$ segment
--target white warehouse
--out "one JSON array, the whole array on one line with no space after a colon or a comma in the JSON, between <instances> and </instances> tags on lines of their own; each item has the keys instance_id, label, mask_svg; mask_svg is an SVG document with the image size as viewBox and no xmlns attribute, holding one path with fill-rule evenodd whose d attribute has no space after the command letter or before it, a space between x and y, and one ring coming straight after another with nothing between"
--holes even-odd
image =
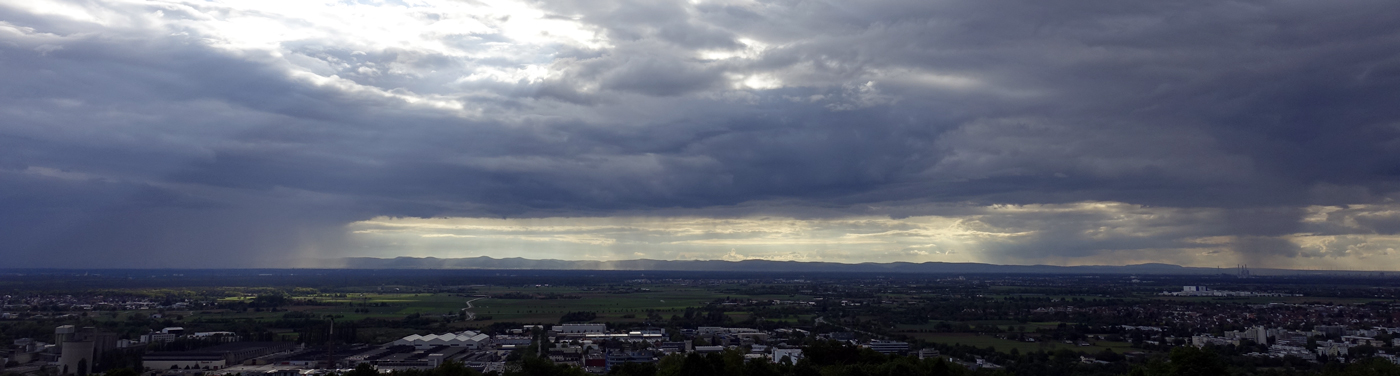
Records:
<instances>
[{"instance_id":1,"label":"white warehouse","mask_svg":"<svg viewBox=\"0 0 1400 376\"><path fill-rule=\"evenodd\" d=\"M408 345L413 346L417 349L425 349L438 346L467 347L472 348L479 348L488 341L490 337L488 335L472 331L465 331L457 333L451 333L420 335L414 334L392 342L392 345Z\"/></svg>"}]
</instances>

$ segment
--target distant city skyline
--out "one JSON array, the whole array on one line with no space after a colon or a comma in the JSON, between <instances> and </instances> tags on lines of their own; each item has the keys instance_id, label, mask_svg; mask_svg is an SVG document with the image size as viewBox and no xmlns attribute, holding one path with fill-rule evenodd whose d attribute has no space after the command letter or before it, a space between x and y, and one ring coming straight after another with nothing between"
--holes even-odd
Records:
<instances>
[{"instance_id":1,"label":"distant city skyline","mask_svg":"<svg viewBox=\"0 0 1400 376\"><path fill-rule=\"evenodd\" d=\"M316 267L317 261L350 257L515 257L574 260L788 260L834 262L973 262L1022 265L1114 265L1158 263L1205 267L1247 264L1258 268L1400 270L1400 23L1400 3L1383 1L1204 3L875 1L855 3L716 1L424 1L380 2L0 0L0 264L15 267Z\"/></svg>"}]
</instances>

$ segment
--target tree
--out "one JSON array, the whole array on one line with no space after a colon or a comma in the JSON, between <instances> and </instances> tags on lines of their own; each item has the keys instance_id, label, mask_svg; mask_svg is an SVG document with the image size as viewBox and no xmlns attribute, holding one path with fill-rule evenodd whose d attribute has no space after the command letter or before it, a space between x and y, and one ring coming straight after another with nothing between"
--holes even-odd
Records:
<instances>
[{"instance_id":1,"label":"tree","mask_svg":"<svg viewBox=\"0 0 1400 376\"><path fill-rule=\"evenodd\" d=\"M1226 362L1218 355L1211 351L1190 346L1174 348L1170 353L1168 363L1154 362L1145 368L1136 368L1129 374L1133 376L1212 376L1229 374Z\"/></svg>"},{"instance_id":2,"label":"tree","mask_svg":"<svg viewBox=\"0 0 1400 376\"><path fill-rule=\"evenodd\" d=\"M1383 359L1377 358L1373 358L1369 360L1350 365L1339 371L1330 369L1324 372L1324 376L1372 376L1395 375L1400 375L1400 366Z\"/></svg>"},{"instance_id":3,"label":"tree","mask_svg":"<svg viewBox=\"0 0 1400 376\"><path fill-rule=\"evenodd\" d=\"M585 374L582 369L565 365L557 365L546 358L538 357L527 357L521 360L521 368L517 371L507 371L505 376L584 376ZM448 375L437 375L440 376L450 376Z\"/></svg>"},{"instance_id":4,"label":"tree","mask_svg":"<svg viewBox=\"0 0 1400 376\"><path fill-rule=\"evenodd\" d=\"M256 308L274 308L289 304L288 303L288 299L285 295L279 293L275 294L261 294L256 297L250 302L249 306Z\"/></svg>"},{"instance_id":5,"label":"tree","mask_svg":"<svg viewBox=\"0 0 1400 376\"><path fill-rule=\"evenodd\" d=\"M466 367L463 363L452 361L446 361L431 371L431 376L478 376L480 373L470 368Z\"/></svg>"},{"instance_id":6,"label":"tree","mask_svg":"<svg viewBox=\"0 0 1400 376\"><path fill-rule=\"evenodd\" d=\"M129 368L114 368L109 370L105 372L104 376L140 376L139 373Z\"/></svg>"},{"instance_id":7,"label":"tree","mask_svg":"<svg viewBox=\"0 0 1400 376\"><path fill-rule=\"evenodd\" d=\"M616 366L609 370L608 375L615 376L657 376L658 369L656 365L649 363L640 363L628 362L620 365Z\"/></svg>"},{"instance_id":8,"label":"tree","mask_svg":"<svg viewBox=\"0 0 1400 376\"><path fill-rule=\"evenodd\" d=\"M1352 347L1348 350L1349 355L1357 359L1360 359L1372 357L1377 353L1377 348L1369 344L1360 345Z\"/></svg>"}]
</instances>

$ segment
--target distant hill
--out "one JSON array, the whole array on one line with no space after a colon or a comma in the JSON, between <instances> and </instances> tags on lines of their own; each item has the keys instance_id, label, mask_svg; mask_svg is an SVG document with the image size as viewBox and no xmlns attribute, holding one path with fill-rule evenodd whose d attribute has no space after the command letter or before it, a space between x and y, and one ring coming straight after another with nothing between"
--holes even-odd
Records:
<instances>
[{"instance_id":1,"label":"distant hill","mask_svg":"<svg viewBox=\"0 0 1400 376\"><path fill-rule=\"evenodd\" d=\"M679 271L741 271L764 272L858 272L951 274L968 273L1069 274L1208 274L1233 273L1234 269L1201 268L1157 263L1115 266L1002 265L979 263L957 263L935 262L915 263L903 262L846 264L842 263L752 260L734 261L712 260L653 260L647 259L608 261L537 260L520 258L496 258L482 256L466 258L403 257L391 258L358 257L341 259L344 268L357 269L502 269L557 270L656 270ZM1274 269L1250 270L1259 274L1301 274L1310 272Z\"/></svg>"}]
</instances>

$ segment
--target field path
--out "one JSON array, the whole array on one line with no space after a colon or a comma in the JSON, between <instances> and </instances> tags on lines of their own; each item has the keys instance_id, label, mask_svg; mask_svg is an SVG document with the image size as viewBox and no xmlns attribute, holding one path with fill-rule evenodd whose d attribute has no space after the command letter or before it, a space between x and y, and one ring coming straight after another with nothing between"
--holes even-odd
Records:
<instances>
[{"instance_id":1,"label":"field path","mask_svg":"<svg viewBox=\"0 0 1400 376\"><path fill-rule=\"evenodd\" d=\"M463 309L467 321L471 321L475 319L475 313L468 311L473 308L472 302L480 299L484 299L486 297L479 297L466 301L467 307Z\"/></svg>"}]
</instances>

